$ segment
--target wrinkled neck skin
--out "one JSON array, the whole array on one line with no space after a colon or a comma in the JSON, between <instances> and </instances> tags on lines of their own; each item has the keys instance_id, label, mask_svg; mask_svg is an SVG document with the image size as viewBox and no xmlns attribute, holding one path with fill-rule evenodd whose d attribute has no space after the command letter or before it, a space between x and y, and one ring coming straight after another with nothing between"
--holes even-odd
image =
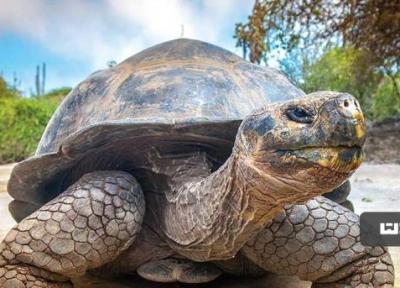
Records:
<instances>
[{"instance_id":1,"label":"wrinkled neck skin","mask_svg":"<svg viewBox=\"0 0 400 288\"><path fill-rule=\"evenodd\" d=\"M166 192L163 198L156 197L158 209L162 211L157 220L169 246L182 255L196 261L203 261L227 259L234 257L237 252L248 240L262 229L268 221L281 211L284 205L291 201L289 196L297 193L296 188L291 185L287 185L280 180L258 169L244 157L236 152L214 173L209 172L211 165L204 154L198 154L187 159L175 162L175 172L171 175L170 192Z\"/></svg>"}]
</instances>

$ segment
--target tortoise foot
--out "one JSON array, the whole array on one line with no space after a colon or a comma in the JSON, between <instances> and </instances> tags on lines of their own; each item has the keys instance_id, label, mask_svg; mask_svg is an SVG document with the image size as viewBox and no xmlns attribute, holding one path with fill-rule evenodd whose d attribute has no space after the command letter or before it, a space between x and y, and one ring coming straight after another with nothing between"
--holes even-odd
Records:
<instances>
[{"instance_id":1,"label":"tortoise foot","mask_svg":"<svg viewBox=\"0 0 400 288\"><path fill-rule=\"evenodd\" d=\"M84 275L89 270L94 269L112 261L128 248L138 235L144 213L144 197L140 187L134 177L127 173L118 171L99 171L86 174L62 193L12 228L0 245L0 282L4 282L0 287L69 287L56 282Z\"/></svg>"},{"instance_id":2,"label":"tortoise foot","mask_svg":"<svg viewBox=\"0 0 400 288\"><path fill-rule=\"evenodd\" d=\"M67 278L48 272L48 271L26 265L7 265L0 268L0 287L7 288L73 288L72 284L68 280Z\"/></svg>"},{"instance_id":3,"label":"tortoise foot","mask_svg":"<svg viewBox=\"0 0 400 288\"><path fill-rule=\"evenodd\" d=\"M211 263L201 262L195 262L184 259L169 258L161 260L148 262L138 268L137 273L142 277L148 280L158 282L174 282L189 283L193 284L198 283L206 283L216 279L222 274L221 270Z\"/></svg>"},{"instance_id":4,"label":"tortoise foot","mask_svg":"<svg viewBox=\"0 0 400 288\"><path fill-rule=\"evenodd\" d=\"M394 270L390 256L382 247L374 247L363 257L340 268L330 275L319 279L312 286L312 288L340 288L349 287L353 288L370 287L384 287L391 288L394 284Z\"/></svg>"},{"instance_id":5,"label":"tortoise foot","mask_svg":"<svg viewBox=\"0 0 400 288\"><path fill-rule=\"evenodd\" d=\"M359 217L348 209L324 197L318 196L304 204L294 205L288 205L283 212L267 225L265 229L245 245L243 249L244 255L264 269L278 274L295 275L304 280L314 282L313 287L393 287L394 279L394 273L391 259L385 247L366 247L361 244L360 237Z\"/></svg>"}]
</instances>

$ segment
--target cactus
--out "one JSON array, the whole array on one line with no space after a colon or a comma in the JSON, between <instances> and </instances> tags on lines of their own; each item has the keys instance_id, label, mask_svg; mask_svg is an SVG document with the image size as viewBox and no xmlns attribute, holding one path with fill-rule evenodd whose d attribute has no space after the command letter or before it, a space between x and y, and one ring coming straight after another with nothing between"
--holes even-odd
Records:
<instances>
[{"instance_id":1,"label":"cactus","mask_svg":"<svg viewBox=\"0 0 400 288\"><path fill-rule=\"evenodd\" d=\"M36 66L35 85L36 91L36 96L40 96L45 94L45 90L46 72L46 65L43 61L42 66L42 67L39 65ZM41 68L41 72L40 69L40 67Z\"/></svg>"},{"instance_id":2,"label":"cactus","mask_svg":"<svg viewBox=\"0 0 400 288\"><path fill-rule=\"evenodd\" d=\"M45 89L46 73L46 65L43 61L42 66L42 77L41 94L44 95L45 93Z\"/></svg>"}]
</instances>

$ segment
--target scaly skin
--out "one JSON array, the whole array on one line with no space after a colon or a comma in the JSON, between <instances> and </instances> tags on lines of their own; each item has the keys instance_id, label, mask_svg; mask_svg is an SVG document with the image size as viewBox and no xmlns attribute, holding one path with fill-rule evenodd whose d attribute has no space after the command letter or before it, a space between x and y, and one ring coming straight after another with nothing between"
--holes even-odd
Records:
<instances>
[{"instance_id":1,"label":"scaly skin","mask_svg":"<svg viewBox=\"0 0 400 288\"><path fill-rule=\"evenodd\" d=\"M120 253L128 248L135 239L139 231L144 213L144 197L139 185L133 177L125 172L113 171L101 171L84 175L79 181L70 187L64 192L22 221L9 232L0 247L0 287L47 287L66 287L70 285L68 278L84 275L87 270L98 267L115 259Z\"/></svg>"},{"instance_id":2,"label":"scaly skin","mask_svg":"<svg viewBox=\"0 0 400 288\"><path fill-rule=\"evenodd\" d=\"M42 269L31 266L19 265L7 265L0 268L0 283L1 287L8 288L63 288L72 288L72 286L68 279L59 275L52 273Z\"/></svg>"},{"instance_id":3,"label":"scaly skin","mask_svg":"<svg viewBox=\"0 0 400 288\"><path fill-rule=\"evenodd\" d=\"M301 205L288 205L282 213L267 225L265 229L245 245L242 250L246 256L265 270L286 275L296 275L304 280L313 281L313 287L393 287L394 279L393 265L390 256L385 247L365 247L360 242L359 216L338 204L324 197L319 196Z\"/></svg>"}]
</instances>

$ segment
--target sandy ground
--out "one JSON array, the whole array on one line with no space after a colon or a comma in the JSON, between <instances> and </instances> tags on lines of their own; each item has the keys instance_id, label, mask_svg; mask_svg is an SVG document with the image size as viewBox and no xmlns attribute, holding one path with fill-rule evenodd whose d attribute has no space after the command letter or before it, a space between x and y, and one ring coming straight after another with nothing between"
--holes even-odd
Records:
<instances>
[{"instance_id":1,"label":"sandy ground","mask_svg":"<svg viewBox=\"0 0 400 288\"><path fill-rule=\"evenodd\" d=\"M371 164L367 163L362 165L358 171L351 177L352 187L352 192L349 199L354 203L356 213L360 214L365 211L400 211L400 165L394 164ZM253 280L240 280L233 278L225 278L213 283L212 287L241 287L296 288L307 288L311 285L308 282L300 281L295 278L284 278L277 276L271 276ZM75 287L84 288L97 288L114 287L118 288L171 287L182 287L175 285L155 285L136 278L122 278L112 282L91 278L75 279ZM7 205L11 198L5 193L5 187L9 173L13 165L0 166L0 240L4 237L6 232L15 224L8 212ZM400 288L400 247L391 247L390 250L395 265L396 277L396 288ZM200 287L210 287L210 283L208 285Z\"/></svg>"},{"instance_id":2,"label":"sandy ground","mask_svg":"<svg viewBox=\"0 0 400 288\"><path fill-rule=\"evenodd\" d=\"M10 200L11 199L7 193L3 193L1 192L6 192L6 187L10 173L15 164L8 164L6 165L0 165L0 239L2 239L7 231L14 225L14 222L9 213L7 207L7 205Z\"/></svg>"}]
</instances>

